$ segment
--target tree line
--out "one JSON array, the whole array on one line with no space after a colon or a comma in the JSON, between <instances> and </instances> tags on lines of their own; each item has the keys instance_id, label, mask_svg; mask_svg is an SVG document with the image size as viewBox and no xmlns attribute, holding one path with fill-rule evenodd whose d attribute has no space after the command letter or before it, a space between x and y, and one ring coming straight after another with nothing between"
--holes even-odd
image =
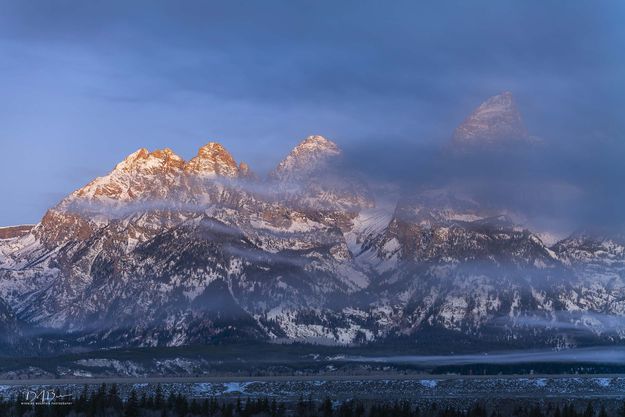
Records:
<instances>
[{"instance_id":1,"label":"tree line","mask_svg":"<svg viewBox=\"0 0 625 417\"><path fill-rule=\"evenodd\" d=\"M588 402L584 408L575 407L572 403L564 404L530 405L518 406L510 410L504 410L493 407L489 408L478 402L464 409L447 406L440 406L435 403L420 407L408 401L402 401L378 403L370 401L353 400L337 402L326 399L320 402L301 398L297 401L280 401L274 398L227 399L207 398L203 399L189 398L181 393L165 395L161 387L157 386L153 394L139 394L133 389L124 401L121 396L117 385L113 384L108 387L104 384L91 393L86 387L79 396L68 401L62 401L62 395L58 390L51 396L53 401L45 401L40 398L33 399L20 394L9 399L0 399L0 416L7 417L268 417L469 417L625 417L625 403L617 410L609 412L601 402Z\"/></svg>"}]
</instances>

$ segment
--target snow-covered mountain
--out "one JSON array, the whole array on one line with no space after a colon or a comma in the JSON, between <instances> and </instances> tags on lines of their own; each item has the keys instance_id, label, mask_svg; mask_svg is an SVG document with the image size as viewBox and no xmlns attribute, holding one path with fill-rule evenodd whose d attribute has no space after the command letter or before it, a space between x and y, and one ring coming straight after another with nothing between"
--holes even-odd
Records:
<instances>
[{"instance_id":1,"label":"snow-covered mountain","mask_svg":"<svg viewBox=\"0 0 625 417\"><path fill-rule=\"evenodd\" d=\"M18 321L15 314L9 305L4 300L0 299L0 348L5 349L12 344L16 342L20 335L20 331Z\"/></svg>"},{"instance_id":2,"label":"snow-covered mountain","mask_svg":"<svg viewBox=\"0 0 625 417\"><path fill-rule=\"evenodd\" d=\"M278 165L272 173L273 176L282 180L288 180L299 179L328 165L331 160L340 156L341 152L338 146L333 142L319 135L314 135L308 137L295 147Z\"/></svg>"},{"instance_id":3,"label":"snow-covered mountain","mask_svg":"<svg viewBox=\"0 0 625 417\"><path fill-rule=\"evenodd\" d=\"M496 145L530 141L530 137L524 124L520 113L516 105L515 100L511 92L506 91L498 95L491 97L479 105L454 131L453 140L456 146Z\"/></svg>"},{"instance_id":4,"label":"snow-covered mountain","mask_svg":"<svg viewBox=\"0 0 625 417\"><path fill-rule=\"evenodd\" d=\"M336 144L320 136L310 136L288 154L266 181L254 177L246 164L239 164L219 143L208 143L188 162L167 149L150 152L144 148L128 156L108 174L75 191L50 210L36 227L0 239L0 306L0 327L14 328L17 321L58 339L50 343L90 347L184 345L226 339L296 340L342 344L403 338L434 343L443 335L453 334L454 340L503 346L535 344L562 346L578 344L580 334L595 341L619 341L625 336L622 318L625 313L625 248L617 239L574 236L548 248L536 232L514 222L505 211L488 208L470 196L448 190L428 190L404 196L389 210L357 174L338 169L341 152ZM508 106L506 94L485 107Z\"/></svg>"}]
</instances>

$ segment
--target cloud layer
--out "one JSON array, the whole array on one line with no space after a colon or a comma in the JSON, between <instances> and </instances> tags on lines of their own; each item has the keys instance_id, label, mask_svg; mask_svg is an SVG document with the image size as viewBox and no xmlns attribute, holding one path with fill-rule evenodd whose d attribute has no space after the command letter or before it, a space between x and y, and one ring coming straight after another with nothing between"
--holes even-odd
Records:
<instances>
[{"instance_id":1,"label":"cloud layer","mask_svg":"<svg viewBox=\"0 0 625 417\"><path fill-rule=\"evenodd\" d=\"M58 198L108 170L125 155L143 146L153 149L170 146L188 158L201 145L211 139L222 141L238 159L248 161L257 172L268 171L297 141L310 134L323 134L362 156L366 166L381 170L381 176L418 182L425 174L440 179L428 153L446 142L455 126L483 99L504 90L514 91L531 133L544 139L549 149L539 166L516 166L532 175L541 174L541 181L566 179L584 190L586 198L598 201L596 212L622 208L622 193L613 194L623 177L618 165L623 154L624 111L625 37L622 22L625 6L619 2L461 2L430 5L402 1L389 4L367 1L297 3L277 1L254 2L185 2L151 1L87 3L67 0L59 3L3 1L0 22L0 86L6 99L0 102L0 152L9 156L0 167L1 178L17 178L0 184L0 192L10 203L0 208L0 224L34 221ZM593 217L595 208L589 207L583 217Z\"/></svg>"}]
</instances>

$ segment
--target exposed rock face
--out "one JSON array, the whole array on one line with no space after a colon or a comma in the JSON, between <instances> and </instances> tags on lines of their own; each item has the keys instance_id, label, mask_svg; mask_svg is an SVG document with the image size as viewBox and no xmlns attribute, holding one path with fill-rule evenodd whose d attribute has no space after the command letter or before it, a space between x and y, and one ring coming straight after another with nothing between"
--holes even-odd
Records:
<instances>
[{"instance_id":1,"label":"exposed rock face","mask_svg":"<svg viewBox=\"0 0 625 417\"><path fill-rule=\"evenodd\" d=\"M586 268L595 269L608 269L616 273L625 272L625 236L591 233L585 233L579 232L557 243L554 247L560 254L564 261L571 265L582 265Z\"/></svg>"},{"instance_id":2,"label":"exposed rock face","mask_svg":"<svg viewBox=\"0 0 625 417\"><path fill-rule=\"evenodd\" d=\"M33 264L25 270L9 269L0 273L0 293L6 293L22 318L30 323L68 331L117 328L106 343L173 344L195 343L219 336L224 329L214 325L215 319L227 317L240 324L240 335L259 337L278 337L284 331L272 324L278 315L288 325L300 308L316 308L330 302L336 295L360 290L367 279L356 266L349 264L350 254L343 235L330 213L313 210L310 205L299 207L263 192L256 194L248 190L245 182L253 176L246 163L238 166L221 145L211 143L201 149L197 157L186 163L169 150L150 152L141 149L129 156L108 175L97 179L69 196L48 212L29 239L18 242L6 259L6 266ZM221 300L216 306L205 305L206 300ZM27 303L22 301L22 294L30 293ZM157 341L147 335L159 333Z\"/></svg>"},{"instance_id":3,"label":"exposed rock face","mask_svg":"<svg viewBox=\"0 0 625 417\"><path fill-rule=\"evenodd\" d=\"M0 239L10 239L14 238L21 237L27 234L33 229L34 225L20 225L18 226L0 227Z\"/></svg>"},{"instance_id":4,"label":"exposed rock face","mask_svg":"<svg viewBox=\"0 0 625 417\"><path fill-rule=\"evenodd\" d=\"M299 144L282 160L274 171L273 176L282 180L291 180L300 178L322 168L330 160L340 155L341 151L335 143L321 136L316 135L308 137Z\"/></svg>"},{"instance_id":5,"label":"exposed rock face","mask_svg":"<svg viewBox=\"0 0 625 417\"><path fill-rule=\"evenodd\" d=\"M130 155L106 176L98 178L72 194L62 204L78 201L102 202L152 200L170 198L183 187L186 177L215 178L236 178L239 174L239 168L233 158L220 144L212 142L199 149L197 156L187 163L180 157L169 149L158 150L151 152L143 148Z\"/></svg>"},{"instance_id":6,"label":"exposed rock face","mask_svg":"<svg viewBox=\"0 0 625 417\"><path fill-rule=\"evenodd\" d=\"M225 188L218 180L233 180L253 177L245 163L241 171L233 158L222 145L212 142L199 149L197 156L186 162L170 149L158 150L151 152L143 148L129 155L108 174L98 178L71 194L47 212L41 223L33 232L49 246L63 243L74 240L82 241L91 237L93 233L113 219L123 218L138 211L160 211L161 220L167 224L173 224L181 219L181 212L201 210L205 206L221 201L236 205L242 194L233 187Z\"/></svg>"},{"instance_id":7,"label":"exposed rock face","mask_svg":"<svg viewBox=\"0 0 625 417\"><path fill-rule=\"evenodd\" d=\"M217 176L234 178L239 176L239 169L233 157L227 152L223 146L215 142L211 142L201 148L196 157L192 158L185 167L185 172L205 177L213 177Z\"/></svg>"},{"instance_id":8,"label":"exposed rock face","mask_svg":"<svg viewBox=\"0 0 625 417\"><path fill-rule=\"evenodd\" d=\"M625 327L612 318L625 316L625 248L617 238L574 236L548 248L534 232L506 217L507 213L487 208L468 196L442 189L406 195L392 208L376 207L375 196L360 179L333 167L341 150L329 140L313 135L300 144L280 163L270 181L250 183L250 167L239 164L218 143L207 144L188 164L169 149L151 152L141 149L122 161L113 171L71 194L50 210L32 231L20 237L0 240L0 298L7 302L6 314L0 304L0 331L5 316L57 331L64 336L93 347L179 345L210 342L220 338L282 339L349 343L398 337L420 338L424 331L432 338L449 331L457 338L488 338L489 343L561 346L574 345L580 332L594 340L623 340Z\"/></svg>"},{"instance_id":9,"label":"exposed rock face","mask_svg":"<svg viewBox=\"0 0 625 417\"><path fill-rule=\"evenodd\" d=\"M248 164L244 162L240 162L238 169L239 171L239 177L252 180L258 179L256 175L250 168Z\"/></svg>"},{"instance_id":10,"label":"exposed rock face","mask_svg":"<svg viewBox=\"0 0 625 417\"><path fill-rule=\"evenodd\" d=\"M127 173L139 173L155 175L165 174L178 171L184 166L184 160L168 148L161 150L157 150L150 153L146 148L142 148L130 155L122 162L116 166L115 171L123 171Z\"/></svg>"},{"instance_id":11,"label":"exposed rock face","mask_svg":"<svg viewBox=\"0 0 625 417\"><path fill-rule=\"evenodd\" d=\"M342 153L339 147L333 142L321 136L309 136L295 147L278 165L270 175L273 180L277 181L276 188L279 192L279 198L303 210L312 210L320 212L323 216L333 218L336 224L344 230L351 225L351 221L361 209L373 207L375 203L367 185L358 177L338 168L338 164Z\"/></svg>"},{"instance_id":12,"label":"exposed rock face","mask_svg":"<svg viewBox=\"0 0 625 417\"><path fill-rule=\"evenodd\" d=\"M529 136L522 120L521 115L516 106L512 93L508 92L504 92L490 98L484 102L468 116L454 132L453 136L453 140L456 145L489 145L505 143L511 141L527 141Z\"/></svg>"},{"instance_id":13,"label":"exposed rock face","mask_svg":"<svg viewBox=\"0 0 625 417\"><path fill-rule=\"evenodd\" d=\"M0 297L0 354L5 355L9 354L15 347L20 337L21 336L17 318L10 306Z\"/></svg>"},{"instance_id":14,"label":"exposed rock face","mask_svg":"<svg viewBox=\"0 0 625 417\"><path fill-rule=\"evenodd\" d=\"M150 153L147 149L142 148L127 157L115 167L113 171L107 175L96 179L84 187L76 191L60 204L64 206L77 201L102 203L113 202L125 202L146 199L167 198L172 185L176 183L185 165L184 160L175 154L170 149L158 150Z\"/></svg>"},{"instance_id":15,"label":"exposed rock face","mask_svg":"<svg viewBox=\"0 0 625 417\"><path fill-rule=\"evenodd\" d=\"M8 304L2 299L0 299L0 335L4 336L12 332L16 331L16 319L15 315Z\"/></svg>"}]
</instances>

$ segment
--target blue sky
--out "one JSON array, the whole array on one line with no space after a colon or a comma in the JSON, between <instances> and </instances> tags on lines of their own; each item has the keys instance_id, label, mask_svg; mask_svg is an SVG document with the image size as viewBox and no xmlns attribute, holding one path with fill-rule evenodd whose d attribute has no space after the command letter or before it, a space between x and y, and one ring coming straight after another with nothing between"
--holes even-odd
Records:
<instances>
[{"instance_id":1,"label":"blue sky","mask_svg":"<svg viewBox=\"0 0 625 417\"><path fill-rule=\"evenodd\" d=\"M31 2L0 0L0 152L3 161L0 165L1 225L35 222L63 196L92 179L109 171L118 161L141 146L151 149L170 147L187 159L205 142L217 140L260 173L272 168L298 141L310 134L322 134L373 163L381 144L392 144L399 149L417 149L419 145L443 144L454 128L483 99L506 89L514 92L530 131L561 151L582 154L589 148L603 147L606 151L583 167L565 166L563 170L589 172L604 165L602 157L623 151L625 108L625 5L619 1L451 1L443 2L317 1L233 1ZM615 188L624 177L610 169L598 181Z\"/></svg>"}]
</instances>

